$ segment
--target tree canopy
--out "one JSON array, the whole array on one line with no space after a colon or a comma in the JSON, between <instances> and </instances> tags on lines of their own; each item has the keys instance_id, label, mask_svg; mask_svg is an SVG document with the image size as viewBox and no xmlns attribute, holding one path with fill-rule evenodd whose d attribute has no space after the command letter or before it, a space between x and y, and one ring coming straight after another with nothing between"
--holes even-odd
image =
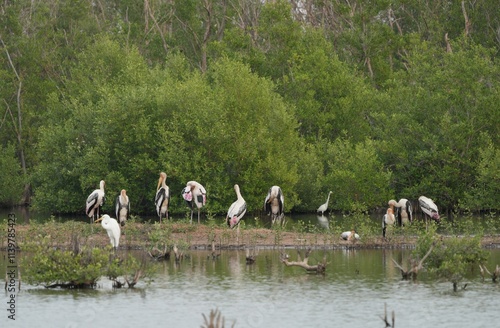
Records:
<instances>
[{"instance_id":1,"label":"tree canopy","mask_svg":"<svg viewBox=\"0 0 500 328\"><path fill-rule=\"evenodd\" d=\"M180 191L187 181L196 180L207 188L210 212L224 212L235 198L232 186L238 183L251 211L261 209L268 188L280 184L286 196L286 211L314 211L329 190L333 190L331 208L345 211L385 207L389 198L417 199L421 194L430 197L445 210L498 210L500 202L498 165L500 149L500 14L497 1L465 2L433 1L304 1L288 0L266 1L79 0L3 1L0 29L0 140L3 154L0 167L3 177L0 204L4 206L25 203L57 213L83 213L86 196L105 179L108 198L107 211L120 189L127 189L136 213L154 213L153 199L159 172L164 171L173 194L173 212L184 210Z\"/></svg>"}]
</instances>

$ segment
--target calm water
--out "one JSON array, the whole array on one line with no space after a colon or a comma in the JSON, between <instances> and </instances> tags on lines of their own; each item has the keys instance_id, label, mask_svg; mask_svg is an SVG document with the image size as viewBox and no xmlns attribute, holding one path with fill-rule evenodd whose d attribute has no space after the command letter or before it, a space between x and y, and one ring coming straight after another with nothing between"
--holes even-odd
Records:
<instances>
[{"instance_id":1,"label":"calm water","mask_svg":"<svg viewBox=\"0 0 500 328\"><path fill-rule=\"evenodd\" d=\"M112 289L110 281L102 279L98 289L81 291L51 290L24 284L16 297L16 320L14 325L7 317L8 293L2 292L3 306L0 317L0 327L200 327L203 323L202 313L208 315L211 309L220 308L228 328L235 321L238 327L385 327L381 318L386 303L389 313L395 311L396 327L490 327L499 319L500 287L490 281L482 282L477 271L467 278L467 290L453 293L451 283L432 280L425 273L421 273L416 283L401 280L399 272L393 265L391 257L400 262L409 256L409 250L342 250L326 251L329 263L326 276L308 275L303 269L284 266L279 260L279 252L275 250L265 250L257 253L257 263L246 265L244 251L223 251L217 261L207 258L208 253L201 251L189 252L190 257L178 264L169 261L157 264L156 274L151 282L140 281L136 289ZM488 268L500 263L500 250L491 250ZM4 277L5 253L0 253L0 276ZM311 262L324 256L322 251L317 251L311 255ZM296 258L296 250L287 250L292 260Z\"/></svg>"}]
</instances>

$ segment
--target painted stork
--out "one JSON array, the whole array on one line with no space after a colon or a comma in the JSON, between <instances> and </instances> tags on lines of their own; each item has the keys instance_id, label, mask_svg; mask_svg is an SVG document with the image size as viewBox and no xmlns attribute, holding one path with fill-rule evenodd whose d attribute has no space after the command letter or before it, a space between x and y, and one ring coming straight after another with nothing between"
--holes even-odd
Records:
<instances>
[{"instance_id":1,"label":"painted stork","mask_svg":"<svg viewBox=\"0 0 500 328\"><path fill-rule=\"evenodd\" d=\"M412 222L413 218L412 215L412 207L411 202L407 199L403 198L399 200L399 202L395 204L396 208L396 214L398 225L401 226L405 225Z\"/></svg>"},{"instance_id":2,"label":"painted stork","mask_svg":"<svg viewBox=\"0 0 500 328\"><path fill-rule=\"evenodd\" d=\"M188 206L191 210L191 222L192 224L193 217L194 205L196 205L198 212L198 223L200 223L200 210L206 203L207 197L205 188L199 183L195 181L190 181L186 183L186 187L182 191L182 195Z\"/></svg>"},{"instance_id":3,"label":"painted stork","mask_svg":"<svg viewBox=\"0 0 500 328\"><path fill-rule=\"evenodd\" d=\"M234 228L235 226L239 226L239 223L242 218L246 212L246 207L247 209L246 203L242 196L241 195L239 186L236 184L233 186L237 196L237 201L233 202L229 209L227 213L226 220L227 223L230 228Z\"/></svg>"},{"instance_id":4,"label":"painted stork","mask_svg":"<svg viewBox=\"0 0 500 328\"><path fill-rule=\"evenodd\" d=\"M119 222L121 226L125 226L125 224L127 220L130 213L130 202L125 189L122 189L120 195L116 197L115 206L115 211L116 217Z\"/></svg>"},{"instance_id":5,"label":"painted stork","mask_svg":"<svg viewBox=\"0 0 500 328\"><path fill-rule=\"evenodd\" d=\"M169 188L166 184L167 174L161 171L157 186L157 189L155 197L155 201L156 211L161 223L164 216L168 221L168 208L170 200L170 193Z\"/></svg>"},{"instance_id":6,"label":"painted stork","mask_svg":"<svg viewBox=\"0 0 500 328\"><path fill-rule=\"evenodd\" d=\"M326 210L327 210L330 196L332 193L332 192L331 190L328 194L328 196L326 202L320 206L317 210L317 212L321 212L321 215L323 215Z\"/></svg>"},{"instance_id":7,"label":"painted stork","mask_svg":"<svg viewBox=\"0 0 500 328\"><path fill-rule=\"evenodd\" d=\"M273 226L276 222L280 223L284 215L284 196L280 187L278 186L272 186L269 190L264 203L264 207L266 214L271 216Z\"/></svg>"},{"instance_id":8,"label":"painted stork","mask_svg":"<svg viewBox=\"0 0 500 328\"><path fill-rule=\"evenodd\" d=\"M439 221L440 217L438 211L438 209L436 205L433 201L433 200L424 196L420 196L418 200L419 202L420 207L425 214L426 214L433 219L437 221Z\"/></svg>"},{"instance_id":9,"label":"painted stork","mask_svg":"<svg viewBox=\"0 0 500 328\"><path fill-rule=\"evenodd\" d=\"M346 231L341 234L341 238L344 240L350 240L348 241L355 240L359 240L360 238L360 237L356 232L355 230L350 230L352 231Z\"/></svg>"},{"instance_id":10,"label":"painted stork","mask_svg":"<svg viewBox=\"0 0 500 328\"><path fill-rule=\"evenodd\" d=\"M121 234L120 226L115 218L110 218L110 216L106 214L101 217L94 222L96 223L101 222L102 227L105 229L110 239L110 242L112 246L116 249L118 248Z\"/></svg>"},{"instance_id":11,"label":"painted stork","mask_svg":"<svg viewBox=\"0 0 500 328\"><path fill-rule=\"evenodd\" d=\"M95 219L99 217L101 209L105 201L105 181L101 179L100 184L100 188L93 191L88 197L86 201L86 212L87 216L91 218L91 224Z\"/></svg>"},{"instance_id":12,"label":"painted stork","mask_svg":"<svg viewBox=\"0 0 500 328\"><path fill-rule=\"evenodd\" d=\"M387 213L383 216L382 225L383 236L385 239L386 234L386 230L388 225L394 225L395 222L394 207L396 203L393 199L388 202L389 207L386 212Z\"/></svg>"}]
</instances>

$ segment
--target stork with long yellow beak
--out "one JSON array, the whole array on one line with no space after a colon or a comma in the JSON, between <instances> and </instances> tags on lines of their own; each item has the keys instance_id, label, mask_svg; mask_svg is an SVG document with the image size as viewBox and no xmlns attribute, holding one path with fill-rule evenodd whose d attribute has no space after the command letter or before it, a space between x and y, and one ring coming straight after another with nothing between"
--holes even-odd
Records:
<instances>
[{"instance_id":1,"label":"stork with long yellow beak","mask_svg":"<svg viewBox=\"0 0 500 328\"><path fill-rule=\"evenodd\" d=\"M156 194L155 199L156 211L161 223L162 222L162 218L166 218L168 221L168 208L170 200L170 193L169 188L166 184L166 180L167 176L165 172L161 172L158 182Z\"/></svg>"}]
</instances>

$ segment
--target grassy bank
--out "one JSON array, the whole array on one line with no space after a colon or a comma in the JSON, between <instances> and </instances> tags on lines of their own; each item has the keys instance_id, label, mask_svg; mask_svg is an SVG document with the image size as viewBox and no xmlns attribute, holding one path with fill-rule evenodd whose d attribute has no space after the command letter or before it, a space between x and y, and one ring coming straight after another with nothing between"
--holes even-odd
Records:
<instances>
[{"instance_id":1,"label":"grassy bank","mask_svg":"<svg viewBox=\"0 0 500 328\"><path fill-rule=\"evenodd\" d=\"M354 241L345 241L340 236L341 231L337 229L327 230L306 226L300 223L286 228L275 228L247 227L243 224L240 228L239 235L236 230L231 230L223 224L191 224L185 220L163 223L144 223L131 220L122 229L122 235L120 241L120 249L142 249L146 250L170 248L175 245L179 248L185 250L210 249L214 247L218 249L232 249L250 247L273 248L291 248L300 246L305 247L332 249L347 247L366 248L412 248L415 244L420 233L426 229L424 223L416 223L409 227L403 229L394 227L388 234L387 238L382 238L378 230L367 225L357 224L362 228L358 231L361 236L360 240ZM103 247L109 244L109 239L105 231L100 224L92 225L88 223L72 221L60 222L50 220L44 223L19 224L15 226L15 238L18 248L22 250L28 250L44 239L53 247L66 248L77 242L81 245L85 245L93 247ZM479 234L483 235L482 242L483 246L493 248L500 247L500 236L495 232L472 231L473 227L467 223L460 226L441 229L443 237L448 236ZM8 243L8 237L7 229L0 229L0 247L6 250ZM6 228L8 223L3 223Z\"/></svg>"}]
</instances>

